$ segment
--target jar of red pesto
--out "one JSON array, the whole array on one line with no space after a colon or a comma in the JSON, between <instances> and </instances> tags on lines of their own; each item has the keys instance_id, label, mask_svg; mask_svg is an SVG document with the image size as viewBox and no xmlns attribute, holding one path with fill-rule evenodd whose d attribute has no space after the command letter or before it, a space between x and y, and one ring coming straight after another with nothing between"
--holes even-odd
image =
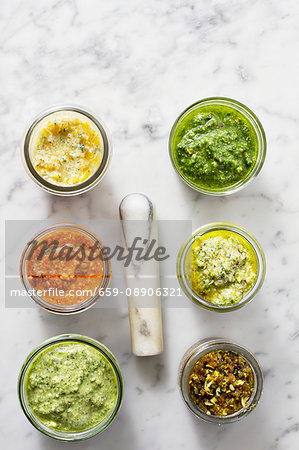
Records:
<instances>
[{"instance_id":1,"label":"jar of red pesto","mask_svg":"<svg viewBox=\"0 0 299 450\"><path fill-rule=\"evenodd\" d=\"M60 223L51 226L36 234L27 245L22 254L20 264L20 276L23 284L29 296L41 307L50 312L60 314L72 314L81 312L93 306L104 294L110 282L112 270L110 260L101 256L104 245L97 235L88 229L80 225L69 223Z\"/></svg>"}]
</instances>

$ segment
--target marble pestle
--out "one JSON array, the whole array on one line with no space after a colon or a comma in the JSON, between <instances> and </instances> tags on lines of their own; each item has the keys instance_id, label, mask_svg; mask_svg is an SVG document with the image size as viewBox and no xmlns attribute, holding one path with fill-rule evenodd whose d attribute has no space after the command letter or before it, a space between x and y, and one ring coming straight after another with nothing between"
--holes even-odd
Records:
<instances>
[{"instance_id":1,"label":"marble pestle","mask_svg":"<svg viewBox=\"0 0 299 450\"><path fill-rule=\"evenodd\" d=\"M160 286L159 262L153 258L149 260L140 259L134 254L132 259L125 269L125 273L127 289L128 297L128 303L132 349L135 356L151 356L160 354L163 350L162 319L160 298L156 293ZM151 245L151 255L153 255L158 244L158 234L153 205L151 201L146 195L139 193L132 193L124 197L120 204L119 210L122 227L122 235L124 248L128 253L135 241L140 247L143 246L145 252Z\"/></svg>"}]
</instances>

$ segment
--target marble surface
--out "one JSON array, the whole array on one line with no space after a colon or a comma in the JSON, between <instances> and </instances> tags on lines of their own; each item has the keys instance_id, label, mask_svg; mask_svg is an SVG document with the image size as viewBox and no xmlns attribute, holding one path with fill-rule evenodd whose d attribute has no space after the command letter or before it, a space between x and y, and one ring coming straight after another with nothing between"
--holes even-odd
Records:
<instances>
[{"instance_id":1,"label":"marble surface","mask_svg":"<svg viewBox=\"0 0 299 450\"><path fill-rule=\"evenodd\" d=\"M5 219L42 219L79 221L85 219L117 219L119 202L126 193L136 191L146 192L156 205L159 218L192 220L194 228L211 221L232 221L249 229L260 241L267 256L267 277L262 291L252 303L238 312L222 315L201 310L186 300L186 308L164 310L165 353L155 358L139 359L131 355L127 309L95 309L74 317L57 317L37 309L5 309L3 294L0 319L2 336L0 440L2 448L52 450L66 448L66 444L56 442L41 435L28 422L19 407L16 392L17 375L24 359L33 347L48 337L65 332L79 332L99 339L115 353L123 369L126 386L125 398L121 412L112 426L102 434L84 443L72 444L75 449L107 449L154 450L169 449L226 450L239 449L248 450L297 449L299 425L299 384L298 229L299 210L298 203L299 128L298 123L298 43L299 5L297 0L186 0L108 1L84 0L32 1L1 0L0 73L1 218L1 228ZM186 187L173 171L168 157L167 140L171 125L184 108L198 99L216 95L232 97L243 102L255 111L263 123L268 138L268 153L265 165L259 177L242 192L226 198L212 198L200 195ZM69 102L85 106L102 116L111 132L114 145L113 163L103 181L89 193L73 199L57 198L44 193L27 177L20 160L19 149L23 131L34 115L51 104ZM243 421L223 428L199 422L191 415L182 402L177 384L177 368L184 351L198 339L213 335L230 338L252 350L260 361L265 375L264 393L257 409ZM1 284L4 279L4 245L2 234L1 257Z\"/></svg>"}]
</instances>

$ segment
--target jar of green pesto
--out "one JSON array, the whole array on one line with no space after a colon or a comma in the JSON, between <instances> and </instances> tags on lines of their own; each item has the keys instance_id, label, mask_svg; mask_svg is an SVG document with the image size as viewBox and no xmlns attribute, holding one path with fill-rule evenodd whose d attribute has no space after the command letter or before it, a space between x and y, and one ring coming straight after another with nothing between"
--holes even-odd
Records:
<instances>
[{"instance_id":1,"label":"jar of green pesto","mask_svg":"<svg viewBox=\"0 0 299 450\"><path fill-rule=\"evenodd\" d=\"M47 436L62 441L78 441L90 438L106 429L115 418L121 406L124 388L122 372L114 355L102 344L94 339L76 334L64 334L47 340L33 350L26 359L20 371L18 382L18 394L21 407L27 418L35 428Z\"/></svg>"},{"instance_id":2,"label":"jar of green pesto","mask_svg":"<svg viewBox=\"0 0 299 450\"><path fill-rule=\"evenodd\" d=\"M260 289L264 281L266 268L265 256L261 246L254 236L242 227L231 223L218 222L205 225L197 229L182 245L178 254L176 267L178 280L183 291L192 301L206 309L218 312L227 312L239 309L253 299Z\"/></svg>"},{"instance_id":3,"label":"jar of green pesto","mask_svg":"<svg viewBox=\"0 0 299 450\"><path fill-rule=\"evenodd\" d=\"M244 187L259 174L264 162L266 153L266 139L264 130L259 120L251 110L240 102L227 98L213 97L198 101L186 109L177 119L172 128L169 139L169 151L172 164L178 174L188 186L202 193L213 195L227 195L238 191Z\"/></svg>"}]
</instances>

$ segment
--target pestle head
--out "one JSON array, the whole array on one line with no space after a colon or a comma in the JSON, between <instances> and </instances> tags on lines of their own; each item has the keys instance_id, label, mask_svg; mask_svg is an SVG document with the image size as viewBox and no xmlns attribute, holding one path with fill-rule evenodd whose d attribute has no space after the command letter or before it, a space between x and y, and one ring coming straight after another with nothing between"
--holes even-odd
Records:
<instances>
[{"instance_id":1,"label":"pestle head","mask_svg":"<svg viewBox=\"0 0 299 450\"><path fill-rule=\"evenodd\" d=\"M119 207L119 211L121 220L153 220L153 205L150 199L145 194L141 193L132 193L125 196L122 200Z\"/></svg>"}]
</instances>

